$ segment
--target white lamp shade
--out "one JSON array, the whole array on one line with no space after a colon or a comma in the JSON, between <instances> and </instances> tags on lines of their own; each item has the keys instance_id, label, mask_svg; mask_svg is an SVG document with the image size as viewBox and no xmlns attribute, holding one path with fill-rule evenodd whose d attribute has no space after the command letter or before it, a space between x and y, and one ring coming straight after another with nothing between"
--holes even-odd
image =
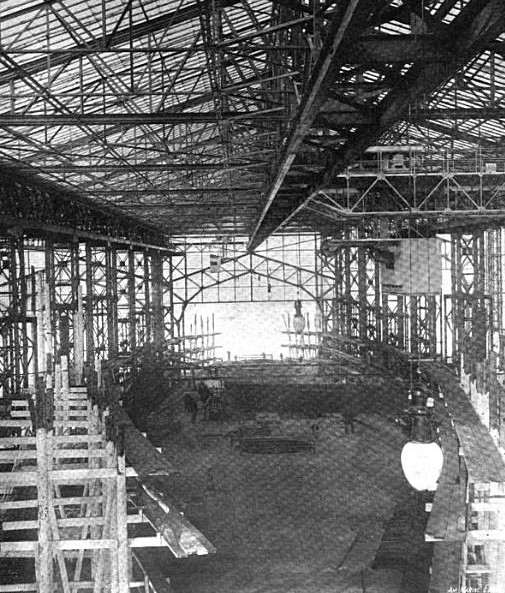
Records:
<instances>
[{"instance_id":1,"label":"white lamp shade","mask_svg":"<svg viewBox=\"0 0 505 593\"><path fill-rule=\"evenodd\" d=\"M403 448L401 454L401 463L404 474L407 480L412 487L419 491L427 490L434 491L437 489L437 482L440 476L443 465L443 453L439 445L434 442L429 443L407 442Z\"/></svg>"}]
</instances>

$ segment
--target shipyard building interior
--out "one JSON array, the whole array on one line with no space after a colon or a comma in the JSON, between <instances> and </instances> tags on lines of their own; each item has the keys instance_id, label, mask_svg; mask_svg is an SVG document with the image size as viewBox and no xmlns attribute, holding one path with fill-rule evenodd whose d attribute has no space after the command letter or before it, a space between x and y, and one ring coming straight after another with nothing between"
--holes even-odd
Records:
<instances>
[{"instance_id":1,"label":"shipyard building interior","mask_svg":"<svg viewBox=\"0 0 505 593\"><path fill-rule=\"evenodd\" d=\"M505 2L498 0L0 0L0 593L504 593L505 583Z\"/></svg>"}]
</instances>

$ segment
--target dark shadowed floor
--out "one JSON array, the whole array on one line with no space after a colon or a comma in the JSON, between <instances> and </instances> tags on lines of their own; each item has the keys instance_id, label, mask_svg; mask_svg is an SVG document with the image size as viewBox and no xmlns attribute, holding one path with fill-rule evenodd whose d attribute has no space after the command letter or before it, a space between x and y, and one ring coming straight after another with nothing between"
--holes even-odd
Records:
<instances>
[{"instance_id":1,"label":"dark shadowed floor","mask_svg":"<svg viewBox=\"0 0 505 593\"><path fill-rule=\"evenodd\" d=\"M193 425L184 418L182 433L177 437L164 439L161 445L179 472L174 478L174 492L187 503L186 514L213 542L218 550L217 555L177 560L163 556L162 570L170 578L176 593L324 593L328 592L407 593L405 572L409 567L401 553L381 567L372 568L388 522L399 508L418 509L417 500L404 479L400 465L400 453L405 437L395 425L375 414L359 414L355 435L345 436L341 414L333 414L318 419L318 434L314 450L299 453L269 454L242 453L227 435L237 430L238 422L229 420L223 423L198 421ZM311 440L314 420L286 414L275 424L274 433ZM422 544L422 535L413 538ZM413 523L403 529L413 529Z\"/></svg>"}]
</instances>

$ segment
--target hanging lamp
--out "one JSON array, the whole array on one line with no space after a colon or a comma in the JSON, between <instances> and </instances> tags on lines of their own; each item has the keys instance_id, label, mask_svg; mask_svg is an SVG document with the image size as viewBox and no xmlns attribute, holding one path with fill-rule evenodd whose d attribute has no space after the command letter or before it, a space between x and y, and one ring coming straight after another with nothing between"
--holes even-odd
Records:
<instances>
[{"instance_id":1,"label":"hanging lamp","mask_svg":"<svg viewBox=\"0 0 505 593\"><path fill-rule=\"evenodd\" d=\"M444 459L442 449L436 441L427 408L421 391L416 389L413 394L414 404L409 409L412 425L411 439L404 446L401 453L401 463L404 474L408 482L416 491L436 491L437 483L442 471Z\"/></svg>"},{"instance_id":2,"label":"hanging lamp","mask_svg":"<svg viewBox=\"0 0 505 593\"><path fill-rule=\"evenodd\" d=\"M295 308L295 314L293 318L293 328L297 334L302 334L305 328L305 319L301 311L302 305L301 300L297 299L294 304Z\"/></svg>"}]
</instances>

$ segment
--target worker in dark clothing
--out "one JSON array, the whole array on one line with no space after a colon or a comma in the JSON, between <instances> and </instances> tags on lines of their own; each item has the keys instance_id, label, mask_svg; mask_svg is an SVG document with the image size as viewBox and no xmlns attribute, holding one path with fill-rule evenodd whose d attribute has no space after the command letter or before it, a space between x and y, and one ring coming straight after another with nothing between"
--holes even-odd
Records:
<instances>
[{"instance_id":1,"label":"worker in dark clothing","mask_svg":"<svg viewBox=\"0 0 505 593\"><path fill-rule=\"evenodd\" d=\"M198 407L197 401L194 399L190 392L186 392L183 399L184 401L184 408L187 413L191 414L191 418L192 424L196 422Z\"/></svg>"},{"instance_id":2,"label":"worker in dark clothing","mask_svg":"<svg viewBox=\"0 0 505 593\"><path fill-rule=\"evenodd\" d=\"M352 402L348 401L344 403L343 412L343 416L345 432L346 435L355 434L355 430L356 412L355 408Z\"/></svg>"},{"instance_id":3,"label":"worker in dark clothing","mask_svg":"<svg viewBox=\"0 0 505 593\"><path fill-rule=\"evenodd\" d=\"M207 385L202 381L198 384L198 391L202 404L204 420L207 420L208 418L209 403L210 391Z\"/></svg>"}]
</instances>

